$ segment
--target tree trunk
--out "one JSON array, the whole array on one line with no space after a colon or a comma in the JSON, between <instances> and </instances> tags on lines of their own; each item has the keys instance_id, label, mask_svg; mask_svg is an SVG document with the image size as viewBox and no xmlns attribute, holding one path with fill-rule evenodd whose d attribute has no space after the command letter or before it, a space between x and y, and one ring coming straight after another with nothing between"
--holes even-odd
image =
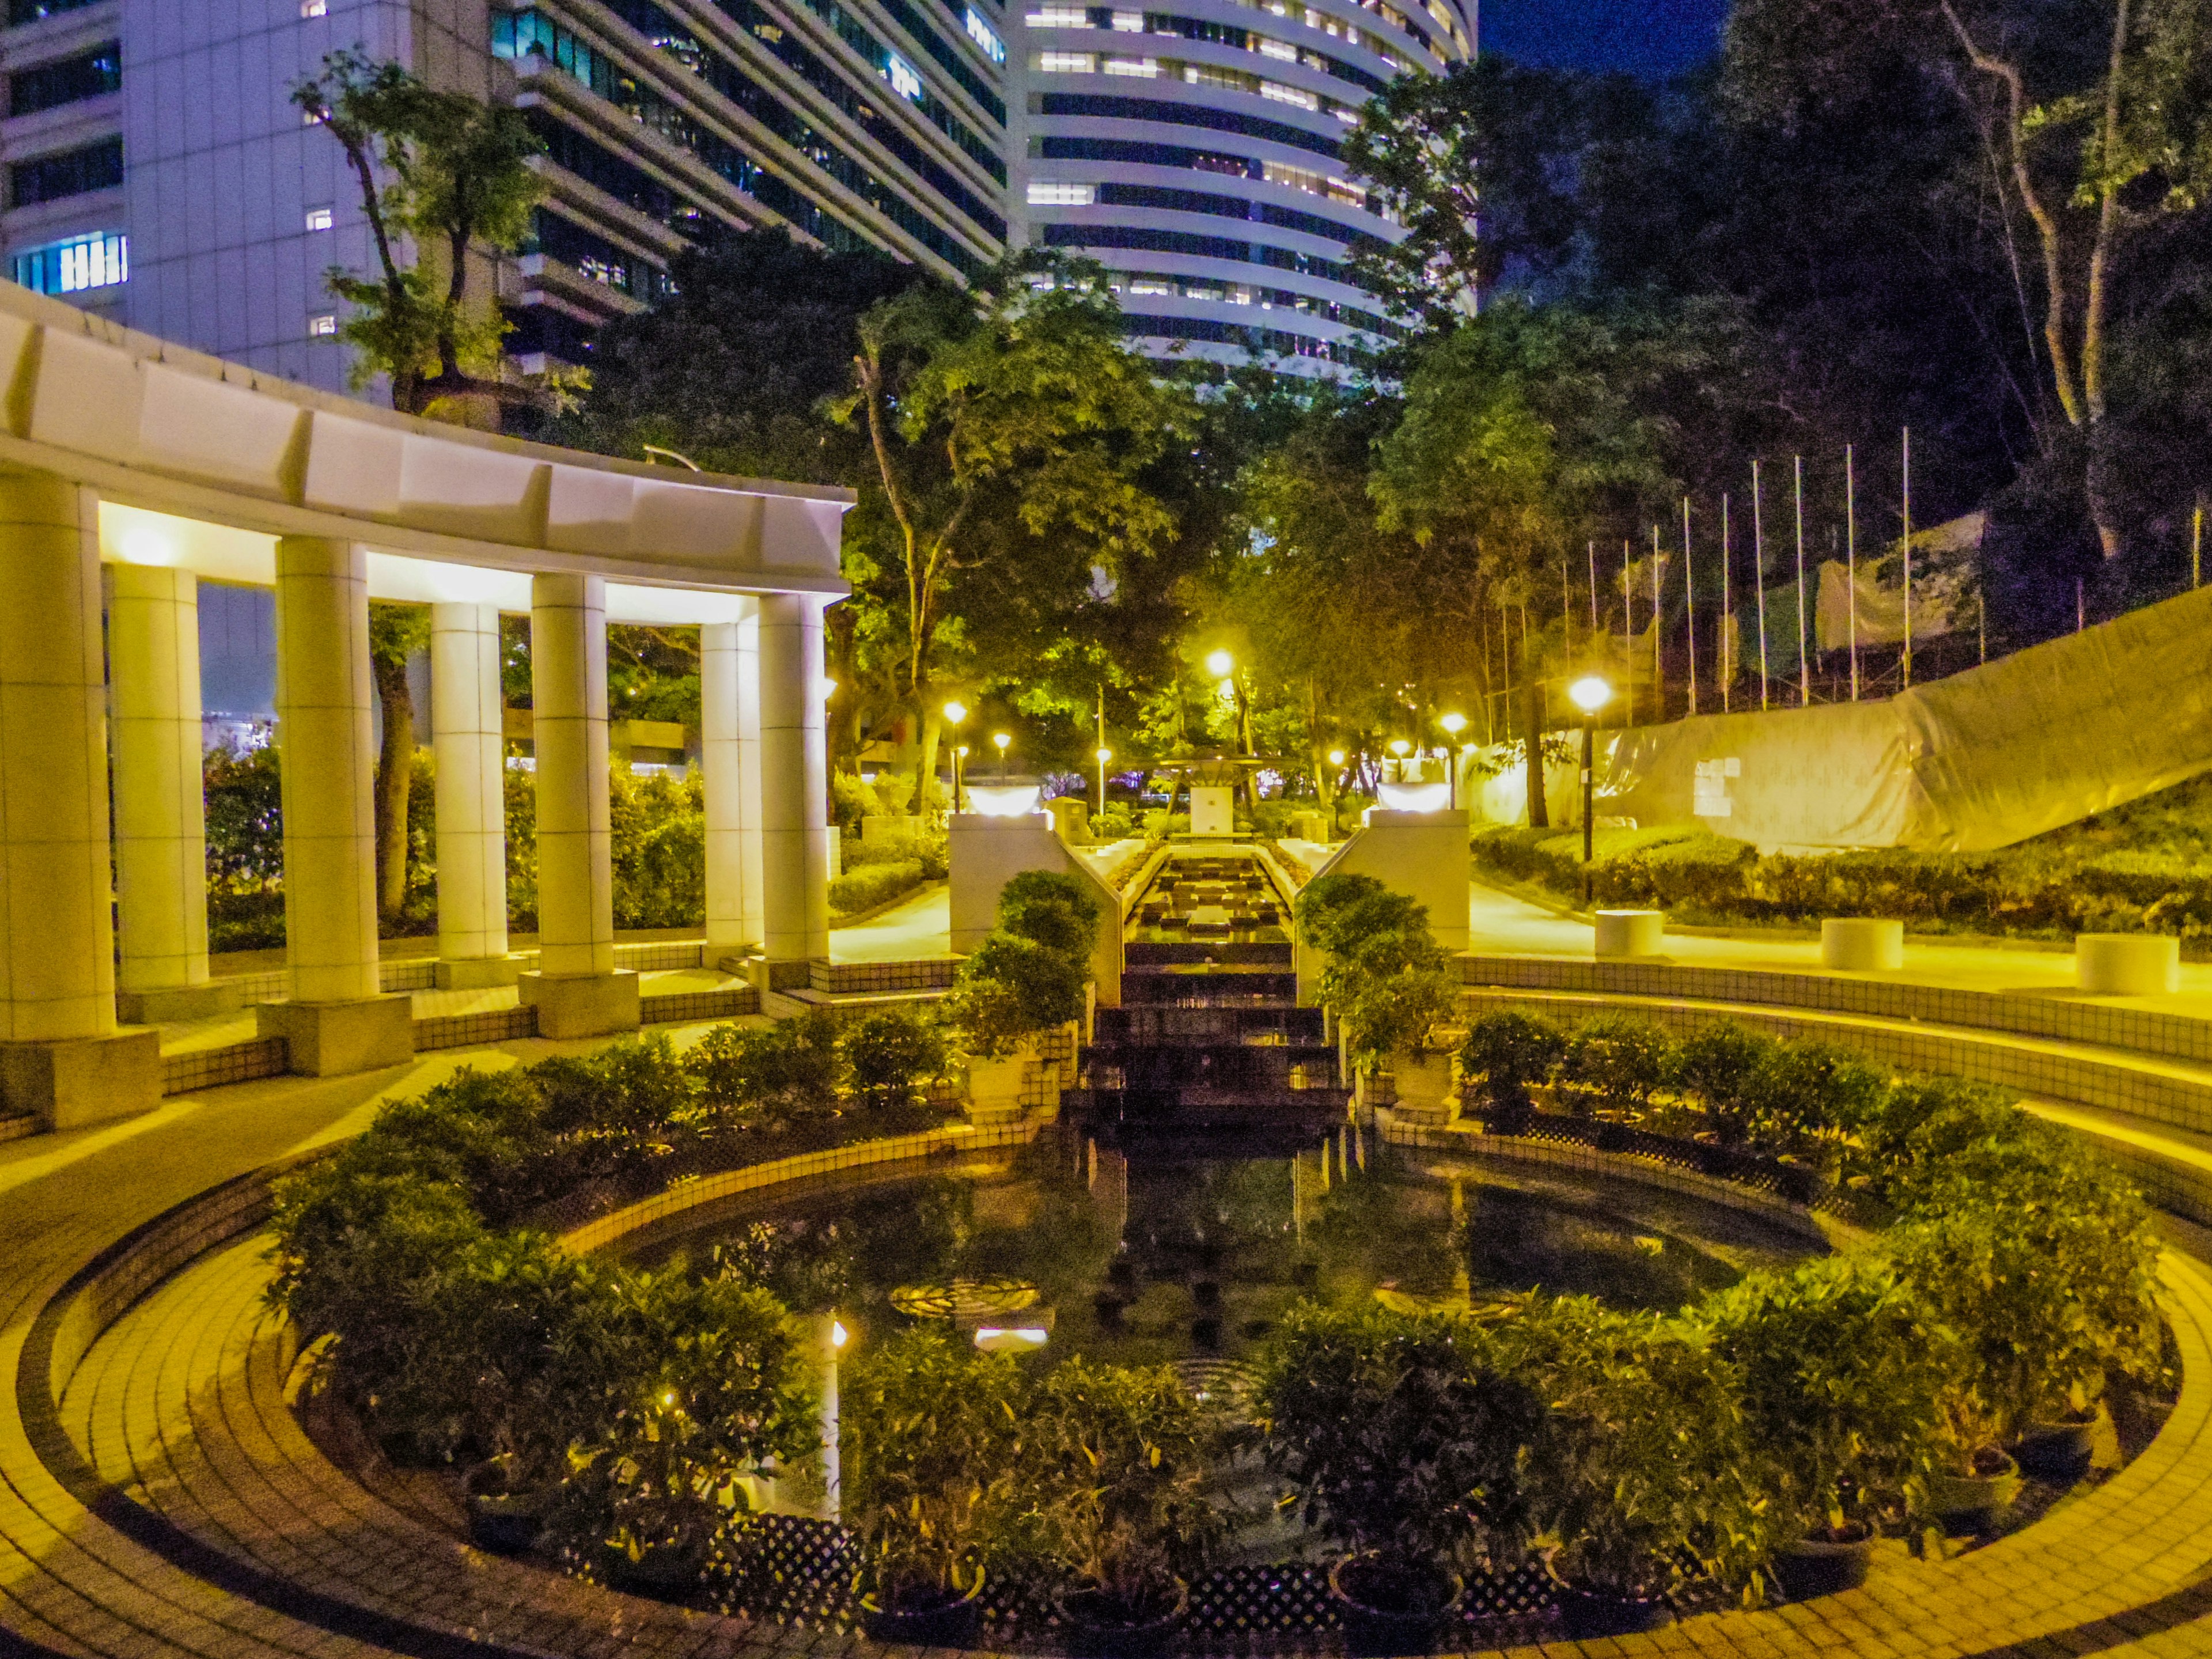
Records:
<instances>
[{"instance_id":1,"label":"tree trunk","mask_svg":"<svg viewBox=\"0 0 2212 1659\"><path fill-rule=\"evenodd\" d=\"M410 790L415 746L413 703L404 661L373 660L373 669L382 714L382 738L374 793L374 826L377 873L377 906L380 922L390 924L397 921L405 898Z\"/></svg>"},{"instance_id":2,"label":"tree trunk","mask_svg":"<svg viewBox=\"0 0 2212 1659\"><path fill-rule=\"evenodd\" d=\"M1549 828L1548 809L1546 797L1540 682L1533 672L1533 665L1524 664L1523 729L1525 735L1528 824L1532 828Z\"/></svg>"},{"instance_id":3,"label":"tree trunk","mask_svg":"<svg viewBox=\"0 0 2212 1659\"><path fill-rule=\"evenodd\" d=\"M860 696L859 672L855 647L855 615L851 603L830 606L825 615L830 671L836 685L825 717L829 748L828 763L831 775L858 771Z\"/></svg>"},{"instance_id":4,"label":"tree trunk","mask_svg":"<svg viewBox=\"0 0 2212 1659\"><path fill-rule=\"evenodd\" d=\"M931 809L935 770L941 729L941 711L928 705L930 702L926 688L915 699L920 732L915 793L910 811L916 815L926 815Z\"/></svg>"}]
</instances>

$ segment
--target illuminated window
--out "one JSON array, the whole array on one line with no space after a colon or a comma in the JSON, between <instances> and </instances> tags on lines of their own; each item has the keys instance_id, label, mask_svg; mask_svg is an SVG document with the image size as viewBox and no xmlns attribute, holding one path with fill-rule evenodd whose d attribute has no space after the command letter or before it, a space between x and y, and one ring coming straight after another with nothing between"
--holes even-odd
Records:
<instances>
[{"instance_id":1,"label":"illuminated window","mask_svg":"<svg viewBox=\"0 0 2212 1659\"><path fill-rule=\"evenodd\" d=\"M1040 71L1052 73L1089 73L1096 71L1096 60L1094 53L1048 51L1038 54L1036 66Z\"/></svg>"},{"instance_id":2,"label":"illuminated window","mask_svg":"<svg viewBox=\"0 0 2212 1659\"><path fill-rule=\"evenodd\" d=\"M1262 81L1259 89L1263 98L1288 104L1310 111L1317 111L1321 106L1321 100L1316 94L1279 83Z\"/></svg>"},{"instance_id":3,"label":"illuminated window","mask_svg":"<svg viewBox=\"0 0 2212 1659\"><path fill-rule=\"evenodd\" d=\"M320 18L327 15L327 0L301 0L300 15L303 19Z\"/></svg>"},{"instance_id":4,"label":"illuminated window","mask_svg":"<svg viewBox=\"0 0 2212 1659\"><path fill-rule=\"evenodd\" d=\"M1144 27L1144 17L1142 12L1117 10L1112 13L1110 22L1112 29L1119 32L1142 33Z\"/></svg>"},{"instance_id":5,"label":"illuminated window","mask_svg":"<svg viewBox=\"0 0 2212 1659\"><path fill-rule=\"evenodd\" d=\"M1160 62L1154 58L1133 58L1109 57L1103 60L1103 72L1109 75L1140 78L1158 78L1160 73Z\"/></svg>"},{"instance_id":6,"label":"illuminated window","mask_svg":"<svg viewBox=\"0 0 2212 1659\"><path fill-rule=\"evenodd\" d=\"M308 332L311 337L328 338L336 337L337 331L337 320L335 315L331 313L324 313L313 316L308 319Z\"/></svg>"},{"instance_id":7,"label":"illuminated window","mask_svg":"<svg viewBox=\"0 0 2212 1659\"><path fill-rule=\"evenodd\" d=\"M77 237L15 255L13 264L14 280L20 285L44 294L64 295L121 284L128 279L128 238L119 232Z\"/></svg>"},{"instance_id":8,"label":"illuminated window","mask_svg":"<svg viewBox=\"0 0 2212 1659\"><path fill-rule=\"evenodd\" d=\"M994 64L1004 64L1006 57L1006 47L1000 35L974 7L970 6L964 9L964 23L966 33L985 52Z\"/></svg>"},{"instance_id":9,"label":"illuminated window","mask_svg":"<svg viewBox=\"0 0 2212 1659\"><path fill-rule=\"evenodd\" d=\"M1286 43L1265 37L1256 37L1258 49L1261 55L1279 60L1295 63L1299 58L1297 48Z\"/></svg>"},{"instance_id":10,"label":"illuminated window","mask_svg":"<svg viewBox=\"0 0 2212 1659\"><path fill-rule=\"evenodd\" d=\"M1088 27L1087 11L1083 7L1048 5L1030 12L1025 19L1030 27Z\"/></svg>"},{"instance_id":11,"label":"illuminated window","mask_svg":"<svg viewBox=\"0 0 2212 1659\"><path fill-rule=\"evenodd\" d=\"M331 230L333 225L333 211L329 206L309 208L305 213L305 228L309 232L322 232Z\"/></svg>"},{"instance_id":12,"label":"illuminated window","mask_svg":"<svg viewBox=\"0 0 2212 1659\"><path fill-rule=\"evenodd\" d=\"M922 82L915 70L896 54L887 56L884 73L894 92L911 101L920 101L924 91Z\"/></svg>"},{"instance_id":13,"label":"illuminated window","mask_svg":"<svg viewBox=\"0 0 2212 1659\"><path fill-rule=\"evenodd\" d=\"M1093 204L1096 199L1096 185L1089 184L1050 180L1031 180L1027 188L1027 200L1032 205L1086 206Z\"/></svg>"}]
</instances>

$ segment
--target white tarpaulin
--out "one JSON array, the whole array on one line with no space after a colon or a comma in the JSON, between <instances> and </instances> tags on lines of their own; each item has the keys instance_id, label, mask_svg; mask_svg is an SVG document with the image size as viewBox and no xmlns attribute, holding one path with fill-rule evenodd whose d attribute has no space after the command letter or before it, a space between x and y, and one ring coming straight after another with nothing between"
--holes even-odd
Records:
<instances>
[{"instance_id":1,"label":"white tarpaulin","mask_svg":"<svg viewBox=\"0 0 2212 1659\"><path fill-rule=\"evenodd\" d=\"M1816 632L1820 651L1848 649L1853 640L1852 591L1856 591L1856 641L1862 647L1901 642L1905 636L1905 592L1898 544L1892 543L1885 561L1896 566L1894 587L1878 580L1874 562L1862 559L1854 579L1850 567L1841 561L1823 561L1818 570ZM1987 515L1978 513L1913 533L1914 572L1911 588L1911 633L1917 639L1932 638L1952 631L1966 574L1978 550Z\"/></svg>"},{"instance_id":2,"label":"white tarpaulin","mask_svg":"<svg viewBox=\"0 0 2212 1659\"><path fill-rule=\"evenodd\" d=\"M1764 847L1904 847L1977 851L2010 844L2212 769L2212 589L2208 587L1886 700L1695 719L1601 735L1598 811L1650 824L1698 823Z\"/></svg>"}]
</instances>

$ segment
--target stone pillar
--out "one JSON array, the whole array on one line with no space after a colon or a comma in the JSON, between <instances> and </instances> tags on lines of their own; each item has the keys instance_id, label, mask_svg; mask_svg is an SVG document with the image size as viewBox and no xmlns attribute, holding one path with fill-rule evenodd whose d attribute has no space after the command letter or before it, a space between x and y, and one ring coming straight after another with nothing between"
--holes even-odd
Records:
<instances>
[{"instance_id":1,"label":"stone pillar","mask_svg":"<svg viewBox=\"0 0 2212 1659\"><path fill-rule=\"evenodd\" d=\"M760 652L760 616L757 599L741 599L741 617L738 626L738 760L743 834L741 842L743 890L741 933L757 950L764 938L763 813L759 655Z\"/></svg>"},{"instance_id":2,"label":"stone pillar","mask_svg":"<svg viewBox=\"0 0 2212 1659\"><path fill-rule=\"evenodd\" d=\"M705 787L706 964L712 966L749 955L758 947L757 911L746 879L748 830L754 827L746 814L744 715L755 689L741 669L741 623L735 622L702 626L702 755ZM757 742L757 709L752 720Z\"/></svg>"},{"instance_id":3,"label":"stone pillar","mask_svg":"<svg viewBox=\"0 0 2212 1659\"><path fill-rule=\"evenodd\" d=\"M432 724L435 769L437 890L440 956L434 975L440 988L472 988L516 983L518 965L507 952L502 702L499 611L496 605L448 603L432 606Z\"/></svg>"},{"instance_id":4,"label":"stone pillar","mask_svg":"<svg viewBox=\"0 0 2212 1659\"><path fill-rule=\"evenodd\" d=\"M542 574L533 577L532 644L540 932L540 969L520 976L522 1000L537 1006L539 1035L552 1037L583 1037L636 1029L640 1023L638 976L614 969L604 579L597 575Z\"/></svg>"},{"instance_id":5,"label":"stone pillar","mask_svg":"<svg viewBox=\"0 0 2212 1659\"><path fill-rule=\"evenodd\" d=\"M760 599L759 696L761 736L763 941L772 984L779 978L778 963L802 963L828 957L827 768L821 600L810 594L772 594Z\"/></svg>"},{"instance_id":6,"label":"stone pillar","mask_svg":"<svg viewBox=\"0 0 2212 1659\"><path fill-rule=\"evenodd\" d=\"M375 897L374 791L375 770L365 549L355 543L313 538L282 538L276 545L276 708L284 824L284 888L291 1000L258 1010L260 1033L288 1041L291 1071L319 1077L403 1063L412 1056L412 999L381 994Z\"/></svg>"},{"instance_id":7,"label":"stone pillar","mask_svg":"<svg viewBox=\"0 0 2212 1659\"><path fill-rule=\"evenodd\" d=\"M48 1128L64 1128L152 1108L161 1100L162 1072L156 1032L117 1030L109 866L109 810L96 497L50 474L0 476L0 1109L35 1114Z\"/></svg>"},{"instance_id":8,"label":"stone pillar","mask_svg":"<svg viewBox=\"0 0 2212 1659\"><path fill-rule=\"evenodd\" d=\"M108 634L117 902L119 939L117 1006L127 1024L155 1024L199 1018L240 1006L237 990L209 982L201 695L196 575L185 570L117 563L108 567Z\"/></svg>"}]
</instances>

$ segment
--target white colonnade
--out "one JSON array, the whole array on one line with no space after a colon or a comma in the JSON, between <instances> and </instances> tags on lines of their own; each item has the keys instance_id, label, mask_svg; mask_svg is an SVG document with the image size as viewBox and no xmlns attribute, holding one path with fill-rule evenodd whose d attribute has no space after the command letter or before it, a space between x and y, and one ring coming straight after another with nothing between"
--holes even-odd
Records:
<instances>
[{"instance_id":1,"label":"white colonnade","mask_svg":"<svg viewBox=\"0 0 2212 1659\"><path fill-rule=\"evenodd\" d=\"M638 1024L637 976L616 969L610 854L605 637L609 621L702 627L709 964L754 956L798 978L828 945L822 609L844 592L837 551L849 491L691 475L440 426L294 386L103 323L57 301L0 290L0 1117L27 1111L58 1127L145 1109L161 1098L165 1071L155 1025L239 1006L250 975L210 971L198 606L203 580L255 585L276 593L276 741L282 757L287 992L255 1010L261 1035L283 1038L291 1071L324 1075L401 1062L414 1052L412 1000L383 992L375 902L371 599L432 607L431 741L437 765L438 987L471 989L516 982L545 1036L592 1036ZM501 614L531 618L540 933L537 972L521 975L507 936Z\"/></svg>"}]
</instances>

